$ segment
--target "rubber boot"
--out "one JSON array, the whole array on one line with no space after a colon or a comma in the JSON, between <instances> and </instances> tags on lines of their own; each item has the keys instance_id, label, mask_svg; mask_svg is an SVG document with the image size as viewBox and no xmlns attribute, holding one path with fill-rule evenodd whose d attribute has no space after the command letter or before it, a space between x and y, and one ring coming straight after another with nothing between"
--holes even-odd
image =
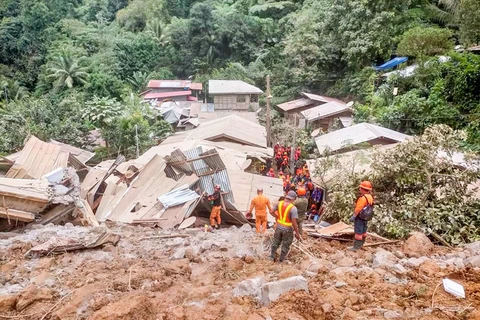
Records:
<instances>
[{"instance_id":1,"label":"rubber boot","mask_svg":"<svg viewBox=\"0 0 480 320\"><path fill-rule=\"evenodd\" d=\"M352 247L347 250L353 251L357 251L361 248L363 244L363 240L355 240L354 243L353 247Z\"/></svg>"}]
</instances>

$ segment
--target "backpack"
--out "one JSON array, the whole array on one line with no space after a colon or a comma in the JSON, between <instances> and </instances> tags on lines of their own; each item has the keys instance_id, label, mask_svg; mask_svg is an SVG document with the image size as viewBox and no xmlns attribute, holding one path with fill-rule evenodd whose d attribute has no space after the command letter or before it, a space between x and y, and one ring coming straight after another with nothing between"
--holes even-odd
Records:
<instances>
[{"instance_id":1,"label":"backpack","mask_svg":"<svg viewBox=\"0 0 480 320\"><path fill-rule=\"evenodd\" d=\"M374 211L373 202L370 204L367 197L364 194L364 196L367 201L367 203L363 209L359 212L358 217L363 220L367 221L371 220L374 214Z\"/></svg>"}]
</instances>

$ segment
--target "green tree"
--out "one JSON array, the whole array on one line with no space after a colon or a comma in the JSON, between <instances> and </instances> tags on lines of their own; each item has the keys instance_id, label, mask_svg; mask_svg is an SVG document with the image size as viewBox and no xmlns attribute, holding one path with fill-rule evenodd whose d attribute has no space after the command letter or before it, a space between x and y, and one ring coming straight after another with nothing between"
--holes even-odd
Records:
<instances>
[{"instance_id":1,"label":"green tree","mask_svg":"<svg viewBox=\"0 0 480 320\"><path fill-rule=\"evenodd\" d=\"M142 92L145 90L149 76L146 72L134 72L132 76L127 79L128 81L134 89L138 92Z\"/></svg>"},{"instance_id":2,"label":"green tree","mask_svg":"<svg viewBox=\"0 0 480 320\"><path fill-rule=\"evenodd\" d=\"M403 34L402 39L398 45L397 52L399 55L403 55L421 58L427 56L439 55L444 53L449 50L453 49L454 43L452 39L453 33L449 30L436 27L417 27L407 31Z\"/></svg>"},{"instance_id":3,"label":"green tree","mask_svg":"<svg viewBox=\"0 0 480 320\"><path fill-rule=\"evenodd\" d=\"M56 88L64 88L65 86L72 89L75 85L86 84L88 77L87 68L80 65L82 59L76 60L68 53L64 53L64 54L57 56L54 61L51 62L48 71L48 78L54 80Z\"/></svg>"},{"instance_id":4,"label":"green tree","mask_svg":"<svg viewBox=\"0 0 480 320\"><path fill-rule=\"evenodd\" d=\"M86 106L83 118L88 120L92 122L95 126L102 129L106 127L115 121L125 111L124 109L125 107L115 99L109 99L104 97L100 98L95 96L93 99L85 102L85 106Z\"/></svg>"}]
</instances>

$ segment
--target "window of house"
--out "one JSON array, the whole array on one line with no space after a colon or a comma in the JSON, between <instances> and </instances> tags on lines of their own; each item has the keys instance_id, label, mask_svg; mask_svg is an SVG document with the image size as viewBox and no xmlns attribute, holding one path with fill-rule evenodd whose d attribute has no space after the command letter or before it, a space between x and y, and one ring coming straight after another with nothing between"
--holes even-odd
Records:
<instances>
[{"instance_id":1,"label":"window of house","mask_svg":"<svg viewBox=\"0 0 480 320\"><path fill-rule=\"evenodd\" d=\"M237 96L237 103L245 103L246 101L246 97L244 96Z\"/></svg>"},{"instance_id":2,"label":"window of house","mask_svg":"<svg viewBox=\"0 0 480 320\"><path fill-rule=\"evenodd\" d=\"M250 97L250 101L253 102L258 102L258 95L253 95Z\"/></svg>"}]
</instances>

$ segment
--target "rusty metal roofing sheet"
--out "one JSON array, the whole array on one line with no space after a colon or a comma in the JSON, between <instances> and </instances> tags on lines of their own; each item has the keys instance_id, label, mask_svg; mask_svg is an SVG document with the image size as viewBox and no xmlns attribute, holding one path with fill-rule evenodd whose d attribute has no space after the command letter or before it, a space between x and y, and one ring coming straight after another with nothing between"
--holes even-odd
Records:
<instances>
[{"instance_id":1,"label":"rusty metal roofing sheet","mask_svg":"<svg viewBox=\"0 0 480 320\"><path fill-rule=\"evenodd\" d=\"M173 97L183 96L187 96L191 95L191 91L176 91L174 92L159 92L161 93L150 92L144 95L143 98L146 99L161 99Z\"/></svg>"},{"instance_id":2,"label":"rusty metal roofing sheet","mask_svg":"<svg viewBox=\"0 0 480 320\"><path fill-rule=\"evenodd\" d=\"M92 152L67 144L54 140L50 140L50 143L52 143L60 146L62 151L67 152L74 156L77 159L84 164L96 155Z\"/></svg>"},{"instance_id":3,"label":"rusty metal roofing sheet","mask_svg":"<svg viewBox=\"0 0 480 320\"><path fill-rule=\"evenodd\" d=\"M149 88L189 88L191 85L191 81L189 80L150 80L147 86Z\"/></svg>"},{"instance_id":4,"label":"rusty metal roofing sheet","mask_svg":"<svg viewBox=\"0 0 480 320\"><path fill-rule=\"evenodd\" d=\"M227 170L230 178L232 188L235 199L234 205L239 211L243 212L247 211L252 200L256 195L256 191L259 187L264 190L264 195L270 199L272 205L277 202L279 198L283 195L283 183L281 179L262 176L245 172Z\"/></svg>"},{"instance_id":5,"label":"rusty metal roofing sheet","mask_svg":"<svg viewBox=\"0 0 480 320\"><path fill-rule=\"evenodd\" d=\"M27 142L13 165L9 170L6 175L7 178L27 179L38 179L57 168L63 167L67 167L68 163L69 154L62 151L60 146L53 144L44 142L34 136L32 136Z\"/></svg>"}]
</instances>

